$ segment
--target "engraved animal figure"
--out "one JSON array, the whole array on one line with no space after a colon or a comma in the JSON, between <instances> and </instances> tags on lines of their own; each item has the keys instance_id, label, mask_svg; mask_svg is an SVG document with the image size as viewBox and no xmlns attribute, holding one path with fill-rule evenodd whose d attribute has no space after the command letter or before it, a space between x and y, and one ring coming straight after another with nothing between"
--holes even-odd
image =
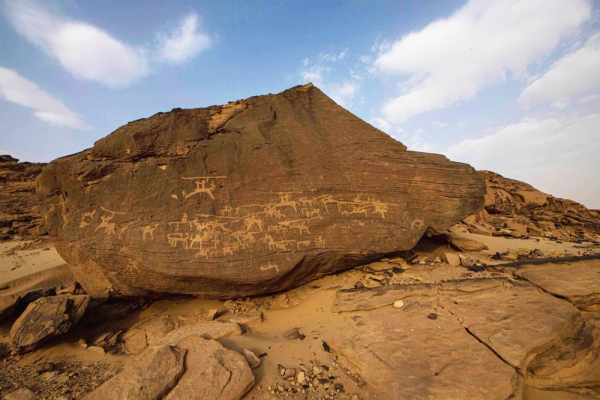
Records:
<instances>
[{"instance_id":1,"label":"engraved animal figure","mask_svg":"<svg viewBox=\"0 0 600 400\"><path fill-rule=\"evenodd\" d=\"M304 241L300 241L296 242L298 250L300 250L301 245L302 246L305 247L309 247L311 243L311 241L310 240L306 240Z\"/></svg>"},{"instance_id":2,"label":"engraved animal figure","mask_svg":"<svg viewBox=\"0 0 600 400\"><path fill-rule=\"evenodd\" d=\"M298 203L296 201L290 200L291 194L292 193L285 193L279 192L281 193L278 193L280 197L280 202L276 205L280 207L285 206L289 206L293 208L296 213L297 211L297 207Z\"/></svg>"},{"instance_id":3,"label":"engraved animal figure","mask_svg":"<svg viewBox=\"0 0 600 400\"><path fill-rule=\"evenodd\" d=\"M320 214L320 210L318 209L313 209L308 211L306 215L307 218L322 218Z\"/></svg>"},{"instance_id":4,"label":"engraved animal figure","mask_svg":"<svg viewBox=\"0 0 600 400\"><path fill-rule=\"evenodd\" d=\"M188 232L185 235L181 233L171 233L167 235L168 243L172 246L170 247L176 248L178 243L182 243L184 249L188 249L187 245L189 236Z\"/></svg>"},{"instance_id":5,"label":"engraved animal figure","mask_svg":"<svg viewBox=\"0 0 600 400\"><path fill-rule=\"evenodd\" d=\"M153 234L153 233L157 228L159 224L155 222L154 227L150 226L146 226L142 227L142 236L143 240L145 240L147 236L152 240L154 239Z\"/></svg>"},{"instance_id":6,"label":"engraved animal figure","mask_svg":"<svg viewBox=\"0 0 600 400\"><path fill-rule=\"evenodd\" d=\"M233 208L229 206L225 206L222 210L219 211L219 214L224 217L231 217L232 212Z\"/></svg>"},{"instance_id":7,"label":"engraved animal figure","mask_svg":"<svg viewBox=\"0 0 600 400\"><path fill-rule=\"evenodd\" d=\"M323 236L316 236L318 237L314 238L314 241L317 248L325 248L326 240L321 237Z\"/></svg>"},{"instance_id":8,"label":"engraved animal figure","mask_svg":"<svg viewBox=\"0 0 600 400\"><path fill-rule=\"evenodd\" d=\"M324 205L326 209L327 213L329 213L328 206L327 208L328 203L339 203L338 202L336 199L335 201L331 195L327 195L325 198L321 199L321 200ZM339 204L338 204L338 208L339 208Z\"/></svg>"},{"instance_id":9,"label":"engraved animal figure","mask_svg":"<svg viewBox=\"0 0 600 400\"><path fill-rule=\"evenodd\" d=\"M263 220L259 219L254 216L250 216L244 220L245 228L247 232L248 232L252 231L255 226L257 228L259 232L263 231Z\"/></svg>"},{"instance_id":10,"label":"engraved animal figure","mask_svg":"<svg viewBox=\"0 0 600 400\"><path fill-rule=\"evenodd\" d=\"M96 210L91 211L93 212L85 212L82 217L79 226L79 228L82 228L90 224L91 223L96 212Z\"/></svg>"},{"instance_id":11,"label":"engraved animal figure","mask_svg":"<svg viewBox=\"0 0 600 400\"><path fill-rule=\"evenodd\" d=\"M269 261L268 264L266 266L262 266L261 265L260 270L265 271L272 270L270 269L275 269L277 273L278 271L279 273L279 266L275 264L271 264Z\"/></svg>"},{"instance_id":12,"label":"engraved animal figure","mask_svg":"<svg viewBox=\"0 0 600 400\"><path fill-rule=\"evenodd\" d=\"M130 259L125 267L125 268L128 273L133 275L135 273L139 272L138 260L132 260Z\"/></svg>"},{"instance_id":13,"label":"engraved animal figure","mask_svg":"<svg viewBox=\"0 0 600 400\"><path fill-rule=\"evenodd\" d=\"M94 230L96 231L99 229L105 229L105 233L110 235L111 234L115 234L116 223L110 222L114 216L115 215L111 215L109 216L102 216L100 217L101 221L100 225Z\"/></svg>"},{"instance_id":14,"label":"engraved animal figure","mask_svg":"<svg viewBox=\"0 0 600 400\"><path fill-rule=\"evenodd\" d=\"M315 204L315 199L300 198L299 200L302 204L304 208L308 208L310 206L314 206Z\"/></svg>"},{"instance_id":15,"label":"engraved animal figure","mask_svg":"<svg viewBox=\"0 0 600 400\"><path fill-rule=\"evenodd\" d=\"M388 205L384 203L382 203L378 201L374 201L373 205L374 205L375 210L373 211L376 213L380 213L383 219L385 219L385 213L388 212Z\"/></svg>"},{"instance_id":16,"label":"engraved animal figure","mask_svg":"<svg viewBox=\"0 0 600 400\"><path fill-rule=\"evenodd\" d=\"M195 181L196 186L195 190L189 193L185 191L182 192L184 198L188 198L193 196L197 194L205 193L207 194L214 200L215 198L212 192L216 187L215 183L214 182L210 182L210 187L205 187L208 182L208 180L207 179L203 179L199 181Z\"/></svg>"}]
</instances>

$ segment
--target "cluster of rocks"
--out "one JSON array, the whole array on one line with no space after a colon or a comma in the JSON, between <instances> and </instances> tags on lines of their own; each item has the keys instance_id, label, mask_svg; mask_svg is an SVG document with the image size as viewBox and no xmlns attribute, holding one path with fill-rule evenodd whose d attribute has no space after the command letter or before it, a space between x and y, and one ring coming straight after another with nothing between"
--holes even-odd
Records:
<instances>
[{"instance_id":1,"label":"cluster of rocks","mask_svg":"<svg viewBox=\"0 0 600 400\"><path fill-rule=\"evenodd\" d=\"M600 242L600 213L571 200L557 198L539 191L530 185L519 181L506 178L496 173L488 171L479 171L486 181L485 207L483 211L468 217L450 230L457 232L466 231L478 234L521 238L525 236L554 238L560 240L583 240Z\"/></svg>"},{"instance_id":2,"label":"cluster of rocks","mask_svg":"<svg viewBox=\"0 0 600 400\"><path fill-rule=\"evenodd\" d=\"M18 160L8 155L0 155L0 241L8 240L14 236L19 236L26 239L33 238L46 233L41 214L39 202L36 196L35 181L46 164L40 163L18 162Z\"/></svg>"},{"instance_id":3,"label":"cluster of rocks","mask_svg":"<svg viewBox=\"0 0 600 400\"><path fill-rule=\"evenodd\" d=\"M307 366L299 359L297 368L286 367L278 364L276 373L281 377L281 383L272 384L266 387L267 392L273 395L283 395L292 396L299 394L309 396L313 399L326 400L331 400L339 398L339 395L346 393L343 384L339 382L337 377L332 374L329 366L322 364L316 360ZM347 394L344 398L355 400L360 400L359 394ZM333 366L337 369L335 362Z\"/></svg>"},{"instance_id":4,"label":"cluster of rocks","mask_svg":"<svg viewBox=\"0 0 600 400\"><path fill-rule=\"evenodd\" d=\"M7 320L12 324L9 335L0 334L0 357L12 352L17 353L24 353L35 349L54 338L67 332L81 320L90 304L91 297L85 294L76 282L60 289L52 288L35 289L30 291L0 296L0 321ZM20 312L15 321L9 321L15 312Z\"/></svg>"}]
</instances>

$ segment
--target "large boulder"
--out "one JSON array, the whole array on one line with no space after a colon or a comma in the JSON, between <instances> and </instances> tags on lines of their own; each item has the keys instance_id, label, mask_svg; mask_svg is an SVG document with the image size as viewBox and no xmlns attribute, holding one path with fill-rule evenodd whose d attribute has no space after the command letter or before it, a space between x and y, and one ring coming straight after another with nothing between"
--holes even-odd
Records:
<instances>
[{"instance_id":1,"label":"large boulder","mask_svg":"<svg viewBox=\"0 0 600 400\"><path fill-rule=\"evenodd\" d=\"M30 304L20 317L16 320L11 329L11 337L12 345L16 351L22 353L32 350L53 338L66 332L79 321L84 314L89 304L90 296L86 295L62 295L60 296L44 297L37 300Z\"/></svg>"},{"instance_id":2,"label":"large boulder","mask_svg":"<svg viewBox=\"0 0 600 400\"><path fill-rule=\"evenodd\" d=\"M258 96L220 106L185 110L177 109L127 124L96 143L92 149L51 162L38 178L38 194L42 200L47 229L58 240L57 249L86 291L95 297L122 296L150 296L168 293L183 293L209 297L230 298L268 293L288 289L324 275L369 262L388 253L412 248L425 232L440 232L483 208L485 185L478 173L468 165L448 161L445 156L407 151L405 146L343 109L310 83L275 95Z\"/></svg>"}]
</instances>

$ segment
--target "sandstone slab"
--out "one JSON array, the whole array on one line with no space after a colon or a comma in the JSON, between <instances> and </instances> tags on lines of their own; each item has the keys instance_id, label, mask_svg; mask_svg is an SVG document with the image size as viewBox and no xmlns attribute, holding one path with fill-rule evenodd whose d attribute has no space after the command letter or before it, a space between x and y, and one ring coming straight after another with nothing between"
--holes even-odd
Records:
<instances>
[{"instance_id":1,"label":"sandstone slab","mask_svg":"<svg viewBox=\"0 0 600 400\"><path fill-rule=\"evenodd\" d=\"M170 332L161 339L161 344L167 344L174 345L190 335L195 335L207 340L215 340L234 335L238 335L242 333L242 328L236 323L225 323L214 321L206 321L192 324L181 327Z\"/></svg>"},{"instance_id":2,"label":"sandstone slab","mask_svg":"<svg viewBox=\"0 0 600 400\"><path fill-rule=\"evenodd\" d=\"M76 296L68 295L41 298L30 304L20 317L16 320L11 329L11 339L13 347L19 352L24 352L29 351L41 345L54 337L65 333L81 319L85 312L89 304L90 296L84 295Z\"/></svg>"},{"instance_id":3,"label":"sandstone slab","mask_svg":"<svg viewBox=\"0 0 600 400\"><path fill-rule=\"evenodd\" d=\"M589 260L577 262L554 264L531 265L521 267L516 273L546 291L554 295L567 300L580 309L592 307L600 308L600 260Z\"/></svg>"},{"instance_id":4,"label":"sandstone slab","mask_svg":"<svg viewBox=\"0 0 600 400\"><path fill-rule=\"evenodd\" d=\"M470 166L448 161L444 156L407 151L405 146L343 109L311 84L277 94L257 97L203 109L175 110L130 123L95 144L92 149L51 162L39 176L38 193L43 205L46 226L57 242L57 249L87 293L97 297L120 296L153 296L168 293L183 293L206 297L236 298L285 290L327 274L368 263L389 253L412 248L425 232L441 232L483 207L484 181Z\"/></svg>"},{"instance_id":5,"label":"sandstone slab","mask_svg":"<svg viewBox=\"0 0 600 400\"><path fill-rule=\"evenodd\" d=\"M196 335L191 335L179 342L176 347L187 350L185 365L186 371L172 391L166 396L164 400L240 400L254 384L254 377L246 359L239 353L223 348L217 341L204 339Z\"/></svg>"},{"instance_id":6,"label":"sandstone slab","mask_svg":"<svg viewBox=\"0 0 600 400\"><path fill-rule=\"evenodd\" d=\"M404 297L404 307L397 309L390 306L369 311L345 319L345 323L328 343L333 351L338 354L340 363L363 378L380 399L507 399L516 392L518 385L516 371L498 358L485 346L473 338L461 325L454 316L447 314L437 314L435 319L427 318L435 309L435 287L427 297L415 291L413 296Z\"/></svg>"},{"instance_id":7,"label":"sandstone slab","mask_svg":"<svg viewBox=\"0 0 600 400\"><path fill-rule=\"evenodd\" d=\"M491 348L510 365L521 370L525 370L530 358L559 338L570 335L575 320L579 315L578 310L571 304L545 293L538 288L528 283L503 279L484 279L476 281L444 282L440 284L441 292L439 303L446 310L457 317L465 328L480 340Z\"/></svg>"},{"instance_id":8,"label":"sandstone slab","mask_svg":"<svg viewBox=\"0 0 600 400\"><path fill-rule=\"evenodd\" d=\"M187 350L164 346L148 354L102 385L85 398L89 400L110 400L133 399L158 400L163 398L177 383L185 371L184 362Z\"/></svg>"},{"instance_id":9,"label":"sandstone slab","mask_svg":"<svg viewBox=\"0 0 600 400\"><path fill-rule=\"evenodd\" d=\"M158 317L148 321L144 321L130 328L123 336L123 340L125 348L130 354L139 354L148 347L158 345L165 336L175 328L175 324L170 318L164 317Z\"/></svg>"}]
</instances>

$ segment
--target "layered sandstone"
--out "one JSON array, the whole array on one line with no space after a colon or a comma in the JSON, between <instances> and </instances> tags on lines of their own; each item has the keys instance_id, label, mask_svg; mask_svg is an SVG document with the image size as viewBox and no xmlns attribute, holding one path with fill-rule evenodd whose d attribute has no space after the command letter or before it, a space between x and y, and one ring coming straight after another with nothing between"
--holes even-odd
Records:
<instances>
[{"instance_id":1,"label":"layered sandstone","mask_svg":"<svg viewBox=\"0 0 600 400\"><path fill-rule=\"evenodd\" d=\"M41 172L45 164L22 162L8 155L0 155L0 240L5 240L15 235L25 236L42 234L46 231L42 226L38 200L35 194L35 180Z\"/></svg>"},{"instance_id":2,"label":"layered sandstone","mask_svg":"<svg viewBox=\"0 0 600 400\"><path fill-rule=\"evenodd\" d=\"M259 96L221 106L186 110L177 109L127 124L96 143L92 149L51 162L40 175L38 190L49 232L58 239L57 249L86 291L96 297L119 296L151 296L169 293L185 293L208 297L230 298L261 294L288 289L324 275L359 265L396 251L412 248L425 232L440 232L483 208L484 180L469 165L451 162L441 155L407 151L405 146L346 111L310 83L275 95Z\"/></svg>"},{"instance_id":3,"label":"layered sandstone","mask_svg":"<svg viewBox=\"0 0 600 400\"><path fill-rule=\"evenodd\" d=\"M485 209L481 213L469 217L453 230L467 229L472 233L518 237L523 236L550 237L563 240L585 240L600 241L600 213L596 210L591 210L572 200L558 198L540 191L528 184L515 180L506 178L496 173L488 171L480 171L485 178L486 184Z\"/></svg>"}]
</instances>

